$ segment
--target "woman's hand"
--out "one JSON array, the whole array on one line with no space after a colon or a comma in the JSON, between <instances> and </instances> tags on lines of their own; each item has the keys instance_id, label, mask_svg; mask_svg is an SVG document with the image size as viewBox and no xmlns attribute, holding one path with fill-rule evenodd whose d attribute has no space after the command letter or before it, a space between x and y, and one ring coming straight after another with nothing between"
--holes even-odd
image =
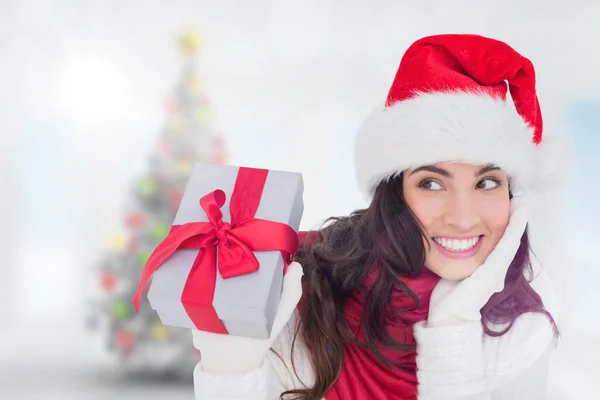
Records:
<instances>
[{"instance_id":1,"label":"woman's hand","mask_svg":"<svg viewBox=\"0 0 600 400\"><path fill-rule=\"evenodd\" d=\"M282 294L269 339L258 339L193 330L193 345L201 352L201 361L197 368L209 374L237 374L249 372L261 367L267 353L279 334L290 319L302 295L302 287L301 282L303 271L299 263L295 262L290 264L284 277Z\"/></svg>"}]
</instances>

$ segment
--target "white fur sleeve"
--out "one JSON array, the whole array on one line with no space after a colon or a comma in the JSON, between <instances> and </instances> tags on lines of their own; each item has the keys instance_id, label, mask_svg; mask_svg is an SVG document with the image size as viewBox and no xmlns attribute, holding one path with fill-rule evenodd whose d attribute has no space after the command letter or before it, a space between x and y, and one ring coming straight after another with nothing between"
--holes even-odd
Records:
<instances>
[{"instance_id":1,"label":"white fur sleeve","mask_svg":"<svg viewBox=\"0 0 600 400\"><path fill-rule=\"evenodd\" d=\"M221 400L225 399L232 400L266 400L270 398L268 396L270 383L272 379L272 373L269 360L265 360L260 368L246 373L238 374L219 374L203 371L201 363L197 365L194 371L194 391L196 400Z\"/></svg>"},{"instance_id":2,"label":"white fur sleeve","mask_svg":"<svg viewBox=\"0 0 600 400\"><path fill-rule=\"evenodd\" d=\"M529 370L546 353L554 346L554 333L553 328L547 316L539 313L526 313L517 318L512 328L505 335L498 337L486 337L483 344L486 361L486 374L493 388L499 388L509 385Z\"/></svg>"},{"instance_id":3,"label":"white fur sleeve","mask_svg":"<svg viewBox=\"0 0 600 400\"><path fill-rule=\"evenodd\" d=\"M271 387L276 391L277 395L284 391L293 389L311 387L314 383L314 373L308 352L302 340L299 336L294 343L294 339L298 322L298 315L296 310L292 316L286 327L278 337L277 341L273 345L268 357L273 368L275 378Z\"/></svg>"},{"instance_id":4,"label":"white fur sleeve","mask_svg":"<svg viewBox=\"0 0 600 400\"><path fill-rule=\"evenodd\" d=\"M535 362L535 364L519 377L507 384L497 388L493 393L493 400L518 400L547 399L547 394L548 380L551 356L553 351L553 345Z\"/></svg>"},{"instance_id":5,"label":"white fur sleeve","mask_svg":"<svg viewBox=\"0 0 600 400\"><path fill-rule=\"evenodd\" d=\"M482 341L483 330L480 322L469 322L458 325L430 327L424 321L415 325L414 332L417 343L417 372L419 400L491 400L491 387L485 376L485 356Z\"/></svg>"},{"instance_id":6,"label":"white fur sleeve","mask_svg":"<svg viewBox=\"0 0 600 400\"><path fill-rule=\"evenodd\" d=\"M204 371L200 362L196 367L194 373L195 399L200 400L244 399L249 400L272 400L279 399L280 394L287 390L304 387L313 383L313 372L303 344L299 339L294 346L294 360L292 364L292 346L297 320L297 314L295 311L290 320L283 329L267 355L261 367L245 373L235 374L221 374Z\"/></svg>"},{"instance_id":7,"label":"white fur sleeve","mask_svg":"<svg viewBox=\"0 0 600 400\"><path fill-rule=\"evenodd\" d=\"M491 395L499 388L508 386L532 367L550 347L553 341L553 330L547 316L537 313L528 313L519 317L511 329L505 335L498 337L485 336L482 343L483 330L479 321L460 325L428 328L424 321L415 326L415 335L418 345L417 362L420 400L436 400L440 399L457 400L505 400Z\"/></svg>"}]
</instances>

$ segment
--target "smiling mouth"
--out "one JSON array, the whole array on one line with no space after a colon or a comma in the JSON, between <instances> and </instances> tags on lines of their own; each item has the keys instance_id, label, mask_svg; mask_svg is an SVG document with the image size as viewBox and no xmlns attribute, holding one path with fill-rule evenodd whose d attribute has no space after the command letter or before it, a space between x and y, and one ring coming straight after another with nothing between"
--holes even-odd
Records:
<instances>
[{"instance_id":1,"label":"smiling mouth","mask_svg":"<svg viewBox=\"0 0 600 400\"><path fill-rule=\"evenodd\" d=\"M473 249L480 242L484 235L480 235L467 238L457 239L453 238L441 237L433 237L432 240L440 246L445 249L452 252L465 252Z\"/></svg>"}]
</instances>

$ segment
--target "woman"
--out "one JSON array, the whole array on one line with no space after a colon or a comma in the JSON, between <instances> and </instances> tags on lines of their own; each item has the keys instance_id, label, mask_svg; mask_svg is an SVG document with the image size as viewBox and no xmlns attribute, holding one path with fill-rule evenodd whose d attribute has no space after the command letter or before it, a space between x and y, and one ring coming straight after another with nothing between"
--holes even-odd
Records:
<instances>
[{"instance_id":1,"label":"woman","mask_svg":"<svg viewBox=\"0 0 600 400\"><path fill-rule=\"evenodd\" d=\"M201 351L202 361L194 371L196 399L264 399L287 398L310 399L543 399L548 355L557 336L553 316L553 290L544 273L537 277L538 291L532 288L527 216L528 193L556 185L567 171L567 147L550 137L542 139L542 119L535 89L533 64L504 43L475 35L440 35L420 39L408 49L401 62L385 104L371 113L356 138L357 181L371 201L369 208L332 221L321 230L309 235L285 277L283 296L270 339L265 341L193 331L195 346ZM507 85L514 104L507 100Z\"/></svg>"}]
</instances>

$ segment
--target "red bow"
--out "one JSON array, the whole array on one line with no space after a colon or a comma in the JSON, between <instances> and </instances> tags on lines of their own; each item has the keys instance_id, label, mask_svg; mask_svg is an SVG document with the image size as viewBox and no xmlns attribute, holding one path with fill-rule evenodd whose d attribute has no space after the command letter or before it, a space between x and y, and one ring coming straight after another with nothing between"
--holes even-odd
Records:
<instances>
[{"instance_id":1,"label":"red bow","mask_svg":"<svg viewBox=\"0 0 600 400\"><path fill-rule=\"evenodd\" d=\"M268 171L241 167L238 172L230 204L231 224L223 221L221 207L225 204L226 196L222 190L216 190L200 198L200 204L210 222L191 222L180 225L173 225L167 237L157 246L144 267L134 299L134 308L138 312L143 288L145 283L167 258L180 249L201 249L193 264L183 290L181 300L187 313L197 329L217 333L227 333L212 304L215 288L217 267L223 279L258 271L259 265L253 251L281 250L286 267L298 249L298 237L296 232L286 224L254 218L262 194Z\"/></svg>"}]
</instances>

